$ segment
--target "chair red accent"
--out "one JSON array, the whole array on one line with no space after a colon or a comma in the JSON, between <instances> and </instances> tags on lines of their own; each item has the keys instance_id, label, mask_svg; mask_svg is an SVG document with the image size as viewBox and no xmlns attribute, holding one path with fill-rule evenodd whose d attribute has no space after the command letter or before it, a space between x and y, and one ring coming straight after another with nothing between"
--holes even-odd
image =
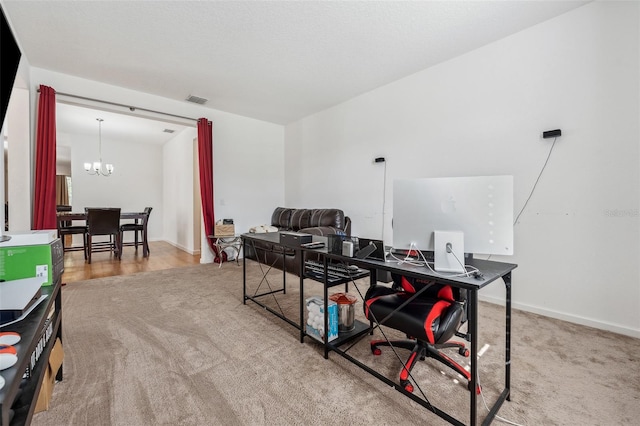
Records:
<instances>
[{"instance_id":1,"label":"chair red accent","mask_svg":"<svg viewBox=\"0 0 640 426\"><path fill-rule=\"evenodd\" d=\"M381 352L380 346L390 346L410 350L411 354L401 370L399 383L409 392L413 392L414 387L410 380L411 371L418 361L430 357L439 361L464 377L469 381L471 377L469 372L454 360L439 350L446 348L456 348L461 356L469 357L469 352L464 343L450 340L454 335L465 337L457 331L462 323L466 321L466 290L393 274L393 286L376 285L370 288L365 297L364 309L365 315L372 323L399 330L407 335L407 339L399 340L374 340L370 343L372 353L378 356ZM409 299L417 293L419 293L413 300Z\"/></svg>"}]
</instances>

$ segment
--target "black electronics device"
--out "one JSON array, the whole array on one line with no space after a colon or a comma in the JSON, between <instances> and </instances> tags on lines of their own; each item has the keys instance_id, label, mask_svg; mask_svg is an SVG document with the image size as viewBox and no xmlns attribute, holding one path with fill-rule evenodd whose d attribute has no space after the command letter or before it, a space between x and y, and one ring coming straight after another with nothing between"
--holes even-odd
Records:
<instances>
[{"instance_id":1,"label":"black electronics device","mask_svg":"<svg viewBox=\"0 0 640 426\"><path fill-rule=\"evenodd\" d=\"M346 241L352 241L352 238L346 235L336 234L327 235L327 242L328 252L332 254L342 254L343 242Z\"/></svg>"},{"instance_id":2,"label":"black electronics device","mask_svg":"<svg viewBox=\"0 0 640 426\"><path fill-rule=\"evenodd\" d=\"M295 247L299 247L303 244L312 242L312 234L302 233L296 232L284 231L280 233L280 244Z\"/></svg>"},{"instance_id":3,"label":"black electronics device","mask_svg":"<svg viewBox=\"0 0 640 426\"><path fill-rule=\"evenodd\" d=\"M22 55L12 31L1 7L0 8L0 31L2 42L2 50L0 55L2 64L2 76L0 88L0 128L2 128L4 123L9 101L17 74L20 61Z\"/></svg>"},{"instance_id":4,"label":"black electronics device","mask_svg":"<svg viewBox=\"0 0 640 426\"><path fill-rule=\"evenodd\" d=\"M358 250L355 255L357 257L362 259L367 258L376 260L385 261L386 260L384 244L382 240L369 239L363 238L358 238Z\"/></svg>"},{"instance_id":5,"label":"black electronics device","mask_svg":"<svg viewBox=\"0 0 640 426\"><path fill-rule=\"evenodd\" d=\"M551 138L561 136L561 131L560 129L556 129L554 130L544 131L543 134L543 138Z\"/></svg>"},{"instance_id":6,"label":"black electronics device","mask_svg":"<svg viewBox=\"0 0 640 426\"><path fill-rule=\"evenodd\" d=\"M361 248L355 253L355 257L362 259L366 258L374 252L377 248L377 246L372 242L369 243L369 244Z\"/></svg>"}]
</instances>

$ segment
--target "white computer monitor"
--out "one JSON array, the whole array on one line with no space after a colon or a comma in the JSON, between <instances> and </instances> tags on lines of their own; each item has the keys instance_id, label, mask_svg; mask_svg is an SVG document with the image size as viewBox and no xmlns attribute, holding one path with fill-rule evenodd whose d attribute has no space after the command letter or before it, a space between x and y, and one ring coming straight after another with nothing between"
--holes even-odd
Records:
<instances>
[{"instance_id":1,"label":"white computer monitor","mask_svg":"<svg viewBox=\"0 0 640 426\"><path fill-rule=\"evenodd\" d=\"M394 180L393 199L393 250L407 250L434 251L434 237L435 231L462 233L464 241L464 253L479 254L513 255L513 176L476 176L472 177L456 177L405 179Z\"/></svg>"}]
</instances>

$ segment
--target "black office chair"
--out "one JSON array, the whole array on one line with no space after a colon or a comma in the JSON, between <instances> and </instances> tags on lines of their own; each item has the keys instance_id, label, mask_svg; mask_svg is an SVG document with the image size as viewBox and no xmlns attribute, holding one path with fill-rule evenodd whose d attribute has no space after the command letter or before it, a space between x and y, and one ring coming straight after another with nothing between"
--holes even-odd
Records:
<instances>
[{"instance_id":1,"label":"black office chair","mask_svg":"<svg viewBox=\"0 0 640 426\"><path fill-rule=\"evenodd\" d=\"M71 221L63 221L57 220L57 236L62 241L63 252L83 250L85 261L87 258L87 245L86 238L88 229L86 225L73 225ZM65 245L65 240L67 235L82 235L83 241L82 247L72 245L68 246ZM72 208L68 205L56 205L56 213L65 212L71 212Z\"/></svg>"},{"instance_id":2,"label":"black office chair","mask_svg":"<svg viewBox=\"0 0 640 426\"><path fill-rule=\"evenodd\" d=\"M148 241L146 233L149 217L153 207L146 207L144 210L144 216L141 223L125 223L120 226L121 237L120 235L121 241L123 246L135 246L136 252L138 248L138 244L143 244L143 252L148 256L150 252L149 250ZM130 242L124 243L123 233L129 231L134 232L134 242Z\"/></svg>"},{"instance_id":3,"label":"black office chair","mask_svg":"<svg viewBox=\"0 0 640 426\"><path fill-rule=\"evenodd\" d=\"M92 252L107 251L111 251L119 260L121 251L120 236L120 208L86 208L87 220L87 257L88 263L91 263L91 256ZM109 241L103 242L93 242L93 236L109 236Z\"/></svg>"},{"instance_id":4,"label":"black office chair","mask_svg":"<svg viewBox=\"0 0 640 426\"><path fill-rule=\"evenodd\" d=\"M397 341L377 340L371 341L371 350L374 355L381 355L380 346L391 346L410 350L411 354L400 372L400 383L406 391L413 392L414 387L410 380L410 373L418 360L424 360L427 356L436 359L467 379L470 387L470 373L451 358L439 351L444 348L457 348L460 355L468 357L469 352L464 343L450 340L454 335L465 336L457 331L466 320L466 290L393 274L393 287L375 285L368 290L363 304L365 315L372 323L399 330L407 335L407 339ZM421 293L408 303L410 297L417 293Z\"/></svg>"}]
</instances>

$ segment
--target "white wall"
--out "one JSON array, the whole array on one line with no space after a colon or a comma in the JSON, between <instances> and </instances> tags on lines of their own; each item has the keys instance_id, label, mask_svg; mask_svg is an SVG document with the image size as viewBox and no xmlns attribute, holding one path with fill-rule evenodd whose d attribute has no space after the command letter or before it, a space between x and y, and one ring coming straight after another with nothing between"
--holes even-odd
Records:
<instances>
[{"instance_id":1,"label":"white wall","mask_svg":"<svg viewBox=\"0 0 640 426\"><path fill-rule=\"evenodd\" d=\"M236 233L245 233L251 227L270 222L274 208L284 204L284 173L285 169L284 146L284 127L277 125L266 126L263 122L229 114L226 120L213 120L214 193L216 221L226 218L233 218ZM202 257L208 261L212 259L212 254L208 247L203 224L202 229Z\"/></svg>"},{"instance_id":2,"label":"white wall","mask_svg":"<svg viewBox=\"0 0 640 426\"><path fill-rule=\"evenodd\" d=\"M200 250L200 246L195 247L194 230L194 204L193 177L194 173L193 160L194 153L192 140L197 137L196 127L186 129L177 135L163 146L163 161L165 168L162 178L164 227L164 239L171 242L176 246L190 253L195 253Z\"/></svg>"},{"instance_id":3,"label":"white wall","mask_svg":"<svg viewBox=\"0 0 640 426\"><path fill-rule=\"evenodd\" d=\"M375 90L286 127L286 205L339 207L352 217L354 235L378 237L382 234L382 193L384 165L372 163L375 157L386 156L388 171L385 234L391 242L392 190L393 178L511 174L515 178L514 216L520 211L544 163L552 141L540 138L543 131L558 128L563 130L534 195L515 228L515 257L492 258L520 264L514 273L513 301L515 307L640 337L639 214L639 70L639 4L627 2L603 3L598 1L447 62ZM494 284L481 292L486 299L503 300L503 286Z\"/></svg>"},{"instance_id":4,"label":"white wall","mask_svg":"<svg viewBox=\"0 0 640 426\"><path fill-rule=\"evenodd\" d=\"M71 148L72 211L82 211L86 207L120 207L122 212L143 211L145 207L150 206L154 209L149 220L148 233L150 241L163 239L162 193L162 178L163 170L162 145L125 142L102 137L102 154L104 162L113 163L115 169L113 175L105 177L86 174L83 166L85 162L98 161L97 139L78 134L57 135L59 139L63 139ZM132 232L125 234L126 241L133 238Z\"/></svg>"},{"instance_id":5,"label":"white wall","mask_svg":"<svg viewBox=\"0 0 640 426\"><path fill-rule=\"evenodd\" d=\"M18 232L31 229L32 214L31 209L32 200L31 191L34 176L30 173L32 157L32 151L30 143L31 138L29 110L30 100L29 92L26 88L14 87L6 116L8 145L7 158L7 174L8 178L7 187L7 198L9 202L9 231Z\"/></svg>"},{"instance_id":6,"label":"white wall","mask_svg":"<svg viewBox=\"0 0 640 426\"><path fill-rule=\"evenodd\" d=\"M285 162L284 151L284 127L276 125L265 126L265 123L255 120L251 120L238 116L229 116L226 121L214 120L213 131L214 159L214 191L216 220L233 217L236 232L247 232L250 227L270 222L274 208L284 204L285 199L284 194Z\"/></svg>"},{"instance_id":7,"label":"white wall","mask_svg":"<svg viewBox=\"0 0 640 426\"><path fill-rule=\"evenodd\" d=\"M31 229L31 205L32 201L31 192L33 176L31 170L32 149L30 144L32 123L30 115L30 95L28 90L30 83L30 64L24 54L21 58L7 111L4 124L7 136L8 145L7 156L7 170L6 195L9 202L9 215L10 219L9 230L13 232ZM0 179L4 179L4 175L0 175Z\"/></svg>"},{"instance_id":8,"label":"white wall","mask_svg":"<svg viewBox=\"0 0 640 426\"><path fill-rule=\"evenodd\" d=\"M31 172L35 134L34 127L37 114L37 90L41 84L52 87L59 92L103 100L176 115L194 118L206 117L214 123L214 198L217 217L232 217L236 219L236 231L245 233L250 226L267 222L274 208L284 202L284 130L283 126L243 117L185 102L172 100L34 67L29 67L30 93L29 111L23 110L19 112L24 117L30 117L31 135L30 145L32 154L27 158L21 158L8 166ZM136 148L133 158L146 160L147 151ZM156 188L162 200L163 194L162 183L164 179L153 170L159 184ZM30 217L31 204L22 208L15 214ZM155 205L151 221L157 223L165 220L165 214L156 215ZM134 177L150 178L139 167ZM153 154L153 160L163 162L163 152ZM133 200L125 195L121 201L128 206ZM109 141L103 141L103 151L108 148ZM220 201L218 192L225 196L224 203ZM9 175L10 192L14 178ZM177 246L179 241L169 241ZM118 111L117 106L109 110ZM114 163L119 171L121 166ZM184 172L190 175L191 169ZM175 221L182 220L176 216Z\"/></svg>"}]
</instances>

